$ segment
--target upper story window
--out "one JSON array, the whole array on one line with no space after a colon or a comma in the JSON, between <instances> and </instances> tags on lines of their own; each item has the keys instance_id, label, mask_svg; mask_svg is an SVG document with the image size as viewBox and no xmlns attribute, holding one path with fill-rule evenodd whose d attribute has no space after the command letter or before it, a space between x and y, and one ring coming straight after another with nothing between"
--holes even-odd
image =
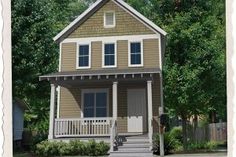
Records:
<instances>
[{"instance_id":1,"label":"upper story window","mask_svg":"<svg viewBox=\"0 0 236 157\"><path fill-rule=\"evenodd\" d=\"M116 67L116 44L114 43L104 43L103 46L103 67Z\"/></svg>"},{"instance_id":2,"label":"upper story window","mask_svg":"<svg viewBox=\"0 0 236 157\"><path fill-rule=\"evenodd\" d=\"M115 27L116 24L115 13L114 11L108 11L110 12L105 12L104 15L104 27L107 28L111 28Z\"/></svg>"},{"instance_id":3,"label":"upper story window","mask_svg":"<svg viewBox=\"0 0 236 157\"><path fill-rule=\"evenodd\" d=\"M129 45L129 66L133 67L142 66L143 66L143 49L142 42L130 42Z\"/></svg>"},{"instance_id":4,"label":"upper story window","mask_svg":"<svg viewBox=\"0 0 236 157\"><path fill-rule=\"evenodd\" d=\"M77 68L80 69L90 68L90 59L91 55L90 44L78 44L77 60Z\"/></svg>"}]
</instances>

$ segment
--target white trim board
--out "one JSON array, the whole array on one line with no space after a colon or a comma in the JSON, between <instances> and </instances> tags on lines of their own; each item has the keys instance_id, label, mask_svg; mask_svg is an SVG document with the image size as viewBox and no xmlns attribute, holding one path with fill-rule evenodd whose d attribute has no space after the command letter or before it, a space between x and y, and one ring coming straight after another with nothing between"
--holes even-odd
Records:
<instances>
[{"instance_id":1,"label":"white trim board","mask_svg":"<svg viewBox=\"0 0 236 157\"><path fill-rule=\"evenodd\" d=\"M150 28L158 34L163 34L164 36L168 34L162 29L154 23L145 17L137 11L122 0L111 0L119 6L124 9L130 14ZM93 4L85 11L72 22L66 27L58 34L52 39L55 41L59 40L66 32L67 32L75 25L81 20L89 13L94 9L102 2L105 0L98 0Z\"/></svg>"},{"instance_id":2,"label":"white trim board","mask_svg":"<svg viewBox=\"0 0 236 157\"><path fill-rule=\"evenodd\" d=\"M152 39L159 39L160 41L160 34L148 34L146 35L134 35L118 36L110 36L96 37L80 38L68 38L62 41L62 43L81 42L91 42L100 41L107 42L121 40L135 40Z\"/></svg>"}]
</instances>

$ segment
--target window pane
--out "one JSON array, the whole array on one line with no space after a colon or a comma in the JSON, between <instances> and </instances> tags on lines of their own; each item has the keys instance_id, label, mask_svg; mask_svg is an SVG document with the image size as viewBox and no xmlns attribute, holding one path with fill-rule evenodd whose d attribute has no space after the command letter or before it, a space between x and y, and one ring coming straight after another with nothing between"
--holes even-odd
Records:
<instances>
[{"instance_id":1,"label":"window pane","mask_svg":"<svg viewBox=\"0 0 236 157\"><path fill-rule=\"evenodd\" d=\"M131 64L141 64L141 54L131 54Z\"/></svg>"},{"instance_id":2,"label":"window pane","mask_svg":"<svg viewBox=\"0 0 236 157\"><path fill-rule=\"evenodd\" d=\"M114 55L106 55L105 58L105 65L115 65Z\"/></svg>"},{"instance_id":3,"label":"window pane","mask_svg":"<svg viewBox=\"0 0 236 157\"><path fill-rule=\"evenodd\" d=\"M94 117L94 109L92 108L93 109L89 108L85 108L84 111L84 117Z\"/></svg>"},{"instance_id":4,"label":"window pane","mask_svg":"<svg viewBox=\"0 0 236 157\"><path fill-rule=\"evenodd\" d=\"M96 107L106 107L107 103L107 94L105 93L97 93L96 96Z\"/></svg>"},{"instance_id":5,"label":"window pane","mask_svg":"<svg viewBox=\"0 0 236 157\"><path fill-rule=\"evenodd\" d=\"M114 13L106 13L105 17L106 15L106 25L114 25L113 21L114 19Z\"/></svg>"},{"instance_id":6,"label":"window pane","mask_svg":"<svg viewBox=\"0 0 236 157\"><path fill-rule=\"evenodd\" d=\"M79 67L88 66L89 66L89 57L87 56L81 56L83 57L79 57Z\"/></svg>"},{"instance_id":7,"label":"window pane","mask_svg":"<svg viewBox=\"0 0 236 157\"><path fill-rule=\"evenodd\" d=\"M82 55L89 55L89 45L80 45L79 48L79 53L80 57Z\"/></svg>"},{"instance_id":8,"label":"window pane","mask_svg":"<svg viewBox=\"0 0 236 157\"><path fill-rule=\"evenodd\" d=\"M141 53L141 44L138 42L134 43L131 43L131 53Z\"/></svg>"},{"instance_id":9,"label":"window pane","mask_svg":"<svg viewBox=\"0 0 236 157\"><path fill-rule=\"evenodd\" d=\"M105 108L97 108L96 111L96 117L107 117L107 109Z\"/></svg>"},{"instance_id":10,"label":"window pane","mask_svg":"<svg viewBox=\"0 0 236 157\"><path fill-rule=\"evenodd\" d=\"M114 54L115 53L114 48L115 47L114 44L105 44L105 54Z\"/></svg>"},{"instance_id":11,"label":"window pane","mask_svg":"<svg viewBox=\"0 0 236 157\"><path fill-rule=\"evenodd\" d=\"M85 93L84 96L84 108L86 108L90 107L94 108L94 93Z\"/></svg>"}]
</instances>

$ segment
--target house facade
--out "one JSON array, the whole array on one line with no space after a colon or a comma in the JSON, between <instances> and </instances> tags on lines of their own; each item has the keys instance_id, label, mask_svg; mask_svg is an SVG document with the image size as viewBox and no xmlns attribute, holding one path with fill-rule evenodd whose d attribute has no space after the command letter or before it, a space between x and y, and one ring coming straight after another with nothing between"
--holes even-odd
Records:
<instances>
[{"instance_id":1,"label":"house facade","mask_svg":"<svg viewBox=\"0 0 236 157\"><path fill-rule=\"evenodd\" d=\"M122 0L98 0L56 36L53 40L60 45L59 72L40 76L40 80L48 80L51 85L50 116L49 139L56 139L72 137L80 138L89 137L87 138L109 137L112 146L118 135L135 134L135 133L146 134L151 145L152 143L152 135L159 130L158 125L159 107L163 105L162 82L162 62L165 49L165 40L166 32L131 7Z\"/></svg>"}]
</instances>

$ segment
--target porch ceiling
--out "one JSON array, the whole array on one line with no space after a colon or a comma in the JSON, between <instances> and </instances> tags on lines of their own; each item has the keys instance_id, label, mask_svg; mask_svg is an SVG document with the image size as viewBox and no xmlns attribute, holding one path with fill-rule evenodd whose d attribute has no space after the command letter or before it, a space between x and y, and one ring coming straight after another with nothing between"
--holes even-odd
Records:
<instances>
[{"instance_id":1,"label":"porch ceiling","mask_svg":"<svg viewBox=\"0 0 236 157\"><path fill-rule=\"evenodd\" d=\"M60 83L58 82L79 81L88 81L95 80L93 81L99 80L103 80L126 79L124 80L131 79L138 79L136 78L143 79L152 78L152 75L158 73L160 73L160 69L158 68L147 68L139 69L133 68L131 69L111 69L99 70L77 71L63 72L59 72L41 76L39 78L40 81L45 80L47 80L51 82L55 82Z\"/></svg>"}]
</instances>

